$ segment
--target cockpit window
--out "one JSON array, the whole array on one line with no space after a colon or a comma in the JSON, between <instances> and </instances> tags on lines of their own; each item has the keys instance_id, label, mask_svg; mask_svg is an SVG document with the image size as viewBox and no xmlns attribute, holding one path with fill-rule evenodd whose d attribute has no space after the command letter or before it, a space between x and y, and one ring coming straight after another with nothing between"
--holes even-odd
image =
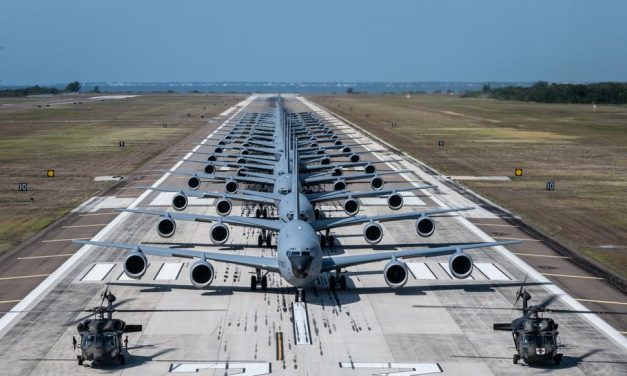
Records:
<instances>
[{"instance_id":1,"label":"cockpit window","mask_svg":"<svg viewBox=\"0 0 627 376\"><path fill-rule=\"evenodd\" d=\"M301 252L302 256L310 256L311 254L312 253L308 250L303 251Z\"/></svg>"}]
</instances>

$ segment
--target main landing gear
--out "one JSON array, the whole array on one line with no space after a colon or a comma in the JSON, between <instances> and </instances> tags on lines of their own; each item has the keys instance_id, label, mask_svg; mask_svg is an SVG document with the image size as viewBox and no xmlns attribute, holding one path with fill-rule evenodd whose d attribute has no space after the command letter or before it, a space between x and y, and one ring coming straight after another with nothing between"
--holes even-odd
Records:
<instances>
[{"instance_id":1,"label":"main landing gear","mask_svg":"<svg viewBox=\"0 0 627 376\"><path fill-rule=\"evenodd\" d=\"M258 246L261 247L265 244L268 248L272 246L272 237L270 233L271 232L266 232L266 230L262 230L260 234L258 236Z\"/></svg>"},{"instance_id":2,"label":"main landing gear","mask_svg":"<svg viewBox=\"0 0 627 376\"><path fill-rule=\"evenodd\" d=\"M342 291L348 290L347 289L347 280L345 275L343 275L339 269L336 269L335 274L336 275L330 274L329 277L329 284L331 291L335 291L338 286Z\"/></svg>"},{"instance_id":3,"label":"main landing gear","mask_svg":"<svg viewBox=\"0 0 627 376\"><path fill-rule=\"evenodd\" d=\"M334 235L331 235L329 230L326 230L325 235L321 235L320 238L320 244L321 248L326 247L324 246L333 247L334 243Z\"/></svg>"},{"instance_id":4,"label":"main landing gear","mask_svg":"<svg viewBox=\"0 0 627 376\"><path fill-rule=\"evenodd\" d=\"M262 290L265 291L267 290L267 276L265 275L261 276L261 271L260 269L256 269L256 271L255 275L251 276L251 290L255 291L260 284Z\"/></svg>"},{"instance_id":5,"label":"main landing gear","mask_svg":"<svg viewBox=\"0 0 627 376\"><path fill-rule=\"evenodd\" d=\"M295 302L305 302L306 294L305 290L302 288L297 288L295 294Z\"/></svg>"},{"instance_id":6,"label":"main landing gear","mask_svg":"<svg viewBox=\"0 0 627 376\"><path fill-rule=\"evenodd\" d=\"M267 218L268 214L267 208L265 208L262 206L260 206L260 207L256 209L255 214L256 218L261 218L259 217Z\"/></svg>"}]
</instances>

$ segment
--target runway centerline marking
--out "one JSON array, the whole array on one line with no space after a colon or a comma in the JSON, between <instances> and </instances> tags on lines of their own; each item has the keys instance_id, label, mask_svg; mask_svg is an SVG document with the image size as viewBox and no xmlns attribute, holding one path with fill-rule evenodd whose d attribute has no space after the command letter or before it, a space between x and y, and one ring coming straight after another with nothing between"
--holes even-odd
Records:
<instances>
[{"instance_id":1,"label":"runway centerline marking","mask_svg":"<svg viewBox=\"0 0 627 376\"><path fill-rule=\"evenodd\" d=\"M39 274L37 275L18 276L8 277L0 277L0 281L7 280L23 279L32 278L46 277L50 275L51 274Z\"/></svg>"},{"instance_id":2,"label":"runway centerline marking","mask_svg":"<svg viewBox=\"0 0 627 376\"><path fill-rule=\"evenodd\" d=\"M50 255L36 256L32 256L22 257L18 257L17 260L23 260L38 259L47 258L64 257L68 257L73 255L72 253L69 253L65 254Z\"/></svg>"},{"instance_id":3,"label":"runway centerline marking","mask_svg":"<svg viewBox=\"0 0 627 376\"><path fill-rule=\"evenodd\" d=\"M69 241L78 240L88 240L92 238L88 237L84 237L82 238L75 238L59 239L43 240L42 243L59 242Z\"/></svg>"},{"instance_id":4,"label":"runway centerline marking","mask_svg":"<svg viewBox=\"0 0 627 376\"><path fill-rule=\"evenodd\" d=\"M75 225L63 226L62 228L66 229L73 228L91 227L105 226L109 224L107 223L103 223L105 224L97 224L79 225Z\"/></svg>"},{"instance_id":5,"label":"runway centerline marking","mask_svg":"<svg viewBox=\"0 0 627 376\"><path fill-rule=\"evenodd\" d=\"M544 273L540 273L546 276L560 277L571 278L588 279L599 280L603 280L605 279L598 277L586 276L570 275L560 274Z\"/></svg>"}]
</instances>

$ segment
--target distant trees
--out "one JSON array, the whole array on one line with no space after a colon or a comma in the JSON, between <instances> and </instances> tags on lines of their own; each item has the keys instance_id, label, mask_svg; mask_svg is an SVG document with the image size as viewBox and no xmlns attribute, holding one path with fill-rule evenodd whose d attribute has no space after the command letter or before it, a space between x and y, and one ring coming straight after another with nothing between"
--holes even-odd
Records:
<instances>
[{"instance_id":1,"label":"distant trees","mask_svg":"<svg viewBox=\"0 0 627 376\"><path fill-rule=\"evenodd\" d=\"M96 85L95 87L94 85L93 93L100 93L100 89L98 85Z\"/></svg>"},{"instance_id":2,"label":"distant trees","mask_svg":"<svg viewBox=\"0 0 627 376\"><path fill-rule=\"evenodd\" d=\"M489 97L502 100L532 101L546 103L588 103L623 104L627 104L627 83L613 82L606 82L587 84L563 84L549 83L545 81L539 81L530 87L509 86L501 88L491 89L484 91Z\"/></svg>"},{"instance_id":3,"label":"distant trees","mask_svg":"<svg viewBox=\"0 0 627 376\"><path fill-rule=\"evenodd\" d=\"M69 83L68 83L65 88L65 91L69 92L73 92L75 93L79 91L81 87L81 85L78 81L74 81Z\"/></svg>"},{"instance_id":4,"label":"distant trees","mask_svg":"<svg viewBox=\"0 0 627 376\"><path fill-rule=\"evenodd\" d=\"M354 89L352 87L348 87L346 91L347 94L352 94L354 93Z\"/></svg>"},{"instance_id":5,"label":"distant trees","mask_svg":"<svg viewBox=\"0 0 627 376\"><path fill-rule=\"evenodd\" d=\"M0 90L0 97L20 97L32 95L59 94L60 92L57 88L41 87L38 84L34 86L14 89L10 89Z\"/></svg>"}]
</instances>

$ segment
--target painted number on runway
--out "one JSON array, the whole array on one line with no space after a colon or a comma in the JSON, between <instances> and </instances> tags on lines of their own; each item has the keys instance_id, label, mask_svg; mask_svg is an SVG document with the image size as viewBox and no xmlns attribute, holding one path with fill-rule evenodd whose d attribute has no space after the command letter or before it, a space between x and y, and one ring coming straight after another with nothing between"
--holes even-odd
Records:
<instances>
[{"instance_id":1,"label":"painted number on runway","mask_svg":"<svg viewBox=\"0 0 627 376\"><path fill-rule=\"evenodd\" d=\"M444 142L443 140L439 140L438 142L438 146L440 147L444 147Z\"/></svg>"},{"instance_id":2,"label":"painted number on runway","mask_svg":"<svg viewBox=\"0 0 627 376\"><path fill-rule=\"evenodd\" d=\"M18 183L18 190L21 191L28 191L28 184L26 183Z\"/></svg>"},{"instance_id":3,"label":"painted number on runway","mask_svg":"<svg viewBox=\"0 0 627 376\"><path fill-rule=\"evenodd\" d=\"M424 375L428 374L441 373L443 372L438 363L378 363L374 362L368 363L346 362L339 362L339 368L350 368L355 369L360 368L373 369L399 369L399 371L393 372L388 372L382 373L386 375L408 376L415 375ZM373 374L383 374L378 372L377 372Z\"/></svg>"},{"instance_id":4,"label":"painted number on runway","mask_svg":"<svg viewBox=\"0 0 627 376\"><path fill-rule=\"evenodd\" d=\"M229 375L240 375L251 376L262 375L270 373L270 363L264 362L208 362L204 363L174 363L170 364L169 373L197 373L202 370L211 369L220 369L229 370ZM232 373L231 370L237 370L241 370L241 372Z\"/></svg>"},{"instance_id":5,"label":"painted number on runway","mask_svg":"<svg viewBox=\"0 0 627 376\"><path fill-rule=\"evenodd\" d=\"M546 185L546 189L547 191L551 191L555 190L555 182L553 181L547 181Z\"/></svg>"}]
</instances>

